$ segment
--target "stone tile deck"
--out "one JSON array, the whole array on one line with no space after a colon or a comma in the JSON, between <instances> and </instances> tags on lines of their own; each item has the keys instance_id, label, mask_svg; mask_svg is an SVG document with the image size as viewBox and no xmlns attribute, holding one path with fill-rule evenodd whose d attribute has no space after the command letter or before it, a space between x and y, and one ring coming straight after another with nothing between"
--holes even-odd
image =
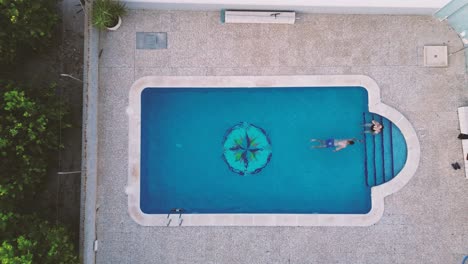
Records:
<instances>
[{"instance_id":1,"label":"stone tile deck","mask_svg":"<svg viewBox=\"0 0 468 264\"><path fill-rule=\"evenodd\" d=\"M122 28L115 32L102 32L100 41L103 50L100 62L99 107L97 233L99 246L96 263L340 263L459 263L468 252L468 183L462 170L454 171L449 163L462 160L461 144L456 138L458 132L457 107L468 104L468 77L465 73L463 52L449 57L449 68L423 68L423 45L449 45L449 53L462 47L461 41L448 25L430 17L416 16L304 15L293 25L221 25L218 12L165 12L137 10L125 17ZM302 74L364 74L374 79L381 89L382 101L402 112L416 128L421 145L421 162L417 173L402 190L386 198L384 215L378 223L369 227L187 227L175 228L138 226L127 213L127 197L124 191L127 183L128 127L126 109L128 102L128 91L134 81L143 76L216 75L298 75ZM136 31L168 32L168 50L135 50Z\"/></svg>"}]
</instances>

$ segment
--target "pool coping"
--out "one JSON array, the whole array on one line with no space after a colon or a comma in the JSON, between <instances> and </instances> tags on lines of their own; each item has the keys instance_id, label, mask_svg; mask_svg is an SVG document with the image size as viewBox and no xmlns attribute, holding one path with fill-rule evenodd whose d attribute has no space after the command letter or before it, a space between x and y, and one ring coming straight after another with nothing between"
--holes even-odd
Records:
<instances>
[{"instance_id":1,"label":"pool coping","mask_svg":"<svg viewBox=\"0 0 468 264\"><path fill-rule=\"evenodd\" d=\"M397 110L381 102L380 89L376 82L368 76L362 75L291 75L289 76L152 76L143 77L134 82L129 92L129 104L127 111L129 123L128 182L125 191L128 196L128 211L132 219L139 224L145 226L369 226L379 221L384 211L384 197L396 192L405 186L415 173L419 165L420 157L420 144L414 129L408 120ZM371 210L366 214L184 214L180 219L178 215L156 214L146 214L140 210L140 163L141 93L146 87L159 88L245 88L306 87L310 88L331 87L359 86L365 88L368 93L369 111L376 113L392 121L401 130L407 145L407 159L404 167L391 181L371 188Z\"/></svg>"}]
</instances>

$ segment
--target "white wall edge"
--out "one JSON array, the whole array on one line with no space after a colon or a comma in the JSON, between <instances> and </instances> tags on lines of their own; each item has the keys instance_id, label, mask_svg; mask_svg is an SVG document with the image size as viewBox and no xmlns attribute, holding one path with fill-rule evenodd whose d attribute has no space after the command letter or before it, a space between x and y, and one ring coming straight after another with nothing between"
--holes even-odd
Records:
<instances>
[{"instance_id":1,"label":"white wall edge","mask_svg":"<svg viewBox=\"0 0 468 264\"><path fill-rule=\"evenodd\" d=\"M312 89L317 87L358 86L365 88L368 93L369 111L376 113L388 119L398 126L404 137L407 145L407 159L405 165L398 175L388 182L371 188L371 211L366 214L183 214L182 226L369 226L379 221L384 211L384 198L389 195L398 191L412 178L417 169L420 159L420 145L415 131L407 119L398 111L380 101L380 90L376 82L367 76L361 75L297 75L293 76L188 76L181 77L153 76L140 78L131 87L129 93L129 106L127 110L129 121L128 185L125 191L128 196L128 208L130 216L139 224L145 226L174 226L179 226L180 222L179 215L173 215L168 219L167 214L146 214L140 210L140 161L141 93L146 87L159 88L215 88L224 87L261 88L290 87L307 87Z\"/></svg>"},{"instance_id":2,"label":"white wall edge","mask_svg":"<svg viewBox=\"0 0 468 264\"><path fill-rule=\"evenodd\" d=\"M287 1L275 0L246 0L242 1L230 0L124 0L128 7L134 9L152 9L175 10L193 10L216 11L224 9L268 10L289 10L298 12L313 13L357 14L403 14L426 15L431 15L448 3L449 0L382 0L378 1L366 0L294 0Z\"/></svg>"}]
</instances>

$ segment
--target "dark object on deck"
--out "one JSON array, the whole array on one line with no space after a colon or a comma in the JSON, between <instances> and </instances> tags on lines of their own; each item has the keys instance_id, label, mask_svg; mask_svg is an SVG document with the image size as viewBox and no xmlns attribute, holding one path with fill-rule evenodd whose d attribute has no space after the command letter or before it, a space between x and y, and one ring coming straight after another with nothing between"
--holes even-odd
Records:
<instances>
[{"instance_id":1,"label":"dark object on deck","mask_svg":"<svg viewBox=\"0 0 468 264\"><path fill-rule=\"evenodd\" d=\"M457 162L451 164L453 169L456 170L461 169L461 167L459 163Z\"/></svg>"},{"instance_id":2,"label":"dark object on deck","mask_svg":"<svg viewBox=\"0 0 468 264\"><path fill-rule=\"evenodd\" d=\"M459 133L461 134L458 135L458 139L468 139L468 134Z\"/></svg>"}]
</instances>

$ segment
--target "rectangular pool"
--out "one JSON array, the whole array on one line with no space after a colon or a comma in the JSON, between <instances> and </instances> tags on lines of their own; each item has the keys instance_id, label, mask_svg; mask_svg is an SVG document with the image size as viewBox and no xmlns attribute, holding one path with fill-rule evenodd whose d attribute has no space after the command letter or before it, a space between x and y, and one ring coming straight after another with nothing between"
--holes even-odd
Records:
<instances>
[{"instance_id":1,"label":"rectangular pool","mask_svg":"<svg viewBox=\"0 0 468 264\"><path fill-rule=\"evenodd\" d=\"M310 139L345 138L363 138L363 113L369 113L367 90L361 87L283 88L145 88L141 94L140 207L145 214L166 214L175 208L182 208L185 214L243 213L306 214L367 214L371 208L371 187L366 184L365 165L365 148L363 143L357 143L339 152L333 152L329 149L311 149ZM245 122L262 129L269 139L271 146L271 159L258 173L241 175L231 170L223 157L225 135L234 125Z\"/></svg>"}]
</instances>

